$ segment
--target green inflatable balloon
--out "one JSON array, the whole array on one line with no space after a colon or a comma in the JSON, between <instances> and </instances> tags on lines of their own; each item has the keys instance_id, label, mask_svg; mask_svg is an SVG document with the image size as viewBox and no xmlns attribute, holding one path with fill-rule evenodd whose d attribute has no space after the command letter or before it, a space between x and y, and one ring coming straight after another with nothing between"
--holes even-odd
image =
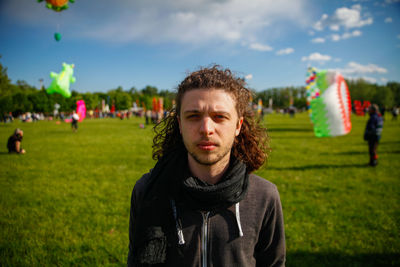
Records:
<instances>
[{"instance_id":1,"label":"green inflatable balloon","mask_svg":"<svg viewBox=\"0 0 400 267\"><path fill-rule=\"evenodd\" d=\"M61 34L57 32L54 34L54 37L56 41L60 41L61 39Z\"/></svg>"},{"instance_id":2,"label":"green inflatable balloon","mask_svg":"<svg viewBox=\"0 0 400 267\"><path fill-rule=\"evenodd\" d=\"M73 72L74 64L69 64L63 63L63 69L59 74L52 72L51 71L50 76L53 80L51 84L45 91L49 94L58 93L62 95L67 98L71 97L71 92L69 91L70 85L70 83L74 83L76 79L73 75Z\"/></svg>"}]
</instances>

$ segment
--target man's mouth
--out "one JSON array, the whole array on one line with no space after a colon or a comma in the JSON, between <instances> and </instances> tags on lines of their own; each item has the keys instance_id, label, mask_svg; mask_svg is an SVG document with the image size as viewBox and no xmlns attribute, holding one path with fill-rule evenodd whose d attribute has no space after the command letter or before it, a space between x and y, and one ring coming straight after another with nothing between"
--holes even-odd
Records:
<instances>
[{"instance_id":1,"label":"man's mouth","mask_svg":"<svg viewBox=\"0 0 400 267\"><path fill-rule=\"evenodd\" d=\"M217 144L213 142L207 141L202 141L197 144L197 147L202 150L209 151L214 150L217 146Z\"/></svg>"}]
</instances>

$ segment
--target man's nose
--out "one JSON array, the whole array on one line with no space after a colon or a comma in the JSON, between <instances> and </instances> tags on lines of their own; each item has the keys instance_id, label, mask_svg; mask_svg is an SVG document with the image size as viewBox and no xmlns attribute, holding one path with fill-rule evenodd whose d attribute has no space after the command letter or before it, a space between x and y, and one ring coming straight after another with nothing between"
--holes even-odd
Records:
<instances>
[{"instance_id":1,"label":"man's nose","mask_svg":"<svg viewBox=\"0 0 400 267\"><path fill-rule=\"evenodd\" d=\"M213 134L215 129L214 126L214 121L209 117L203 117L201 121L200 129L200 133L205 135L209 135Z\"/></svg>"}]
</instances>

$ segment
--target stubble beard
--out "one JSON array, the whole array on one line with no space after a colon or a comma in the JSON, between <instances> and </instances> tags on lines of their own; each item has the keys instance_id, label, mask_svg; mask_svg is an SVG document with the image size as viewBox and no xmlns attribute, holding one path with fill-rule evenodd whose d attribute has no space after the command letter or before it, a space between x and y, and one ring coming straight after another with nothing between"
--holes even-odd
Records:
<instances>
[{"instance_id":1,"label":"stubble beard","mask_svg":"<svg viewBox=\"0 0 400 267\"><path fill-rule=\"evenodd\" d=\"M199 164L207 166L211 166L217 164L229 154L230 154L231 150L233 146L234 141L234 139L230 145L231 146L226 146L218 153L216 153L215 157L212 157L210 158L206 156L204 158L200 153L196 153L195 151L187 149L192 158ZM186 148L188 147L185 143Z\"/></svg>"}]
</instances>

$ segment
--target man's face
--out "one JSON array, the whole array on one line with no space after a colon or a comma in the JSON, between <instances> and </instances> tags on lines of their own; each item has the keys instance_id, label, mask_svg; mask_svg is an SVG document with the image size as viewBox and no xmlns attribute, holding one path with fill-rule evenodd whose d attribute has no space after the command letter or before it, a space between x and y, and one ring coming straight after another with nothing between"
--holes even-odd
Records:
<instances>
[{"instance_id":1,"label":"man's face","mask_svg":"<svg viewBox=\"0 0 400 267\"><path fill-rule=\"evenodd\" d=\"M181 102L181 110L178 118L180 130L182 135L185 146L189 153L189 157L198 163L204 165L213 165L223 160L228 162L231 150L235 137L239 135L241 126L244 118L239 118L235 106L236 103L231 94L221 89L195 89L189 91L184 94Z\"/></svg>"}]
</instances>

